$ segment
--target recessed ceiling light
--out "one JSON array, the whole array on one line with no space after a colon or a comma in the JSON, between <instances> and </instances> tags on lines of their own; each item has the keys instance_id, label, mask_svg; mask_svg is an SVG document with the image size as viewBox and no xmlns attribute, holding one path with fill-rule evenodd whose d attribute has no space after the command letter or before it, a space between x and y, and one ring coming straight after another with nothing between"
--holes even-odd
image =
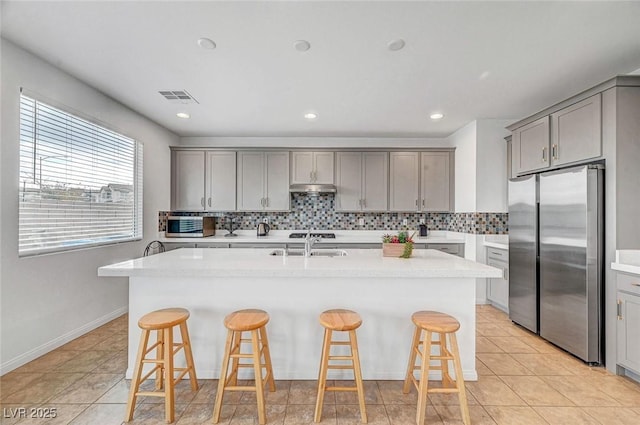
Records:
<instances>
[{"instance_id":1,"label":"recessed ceiling light","mask_svg":"<svg viewBox=\"0 0 640 425\"><path fill-rule=\"evenodd\" d=\"M485 71L481 73L478 78L479 80L483 80L489 77L490 73L489 71Z\"/></svg>"},{"instance_id":2,"label":"recessed ceiling light","mask_svg":"<svg viewBox=\"0 0 640 425\"><path fill-rule=\"evenodd\" d=\"M197 41L198 46L204 49L208 49L211 50L216 48L216 43L212 40L208 38L199 38Z\"/></svg>"},{"instance_id":3,"label":"recessed ceiling light","mask_svg":"<svg viewBox=\"0 0 640 425\"><path fill-rule=\"evenodd\" d=\"M439 120L443 118L444 116L444 114L440 113L434 113L430 115L430 118L433 120Z\"/></svg>"},{"instance_id":4,"label":"recessed ceiling light","mask_svg":"<svg viewBox=\"0 0 640 425\"><path fill-rule=\"evenodd\" d=\"M184 112L179 112L175 115L178 117L183 119L187 119L191 117L190 116L188 113Z\"/></svg>"},{"instance_id":5,"label":"recessed ceiling light","mask_svg":"<svg viewBox=\"0 0 640 425\"><path fill-rule=\"evenodd\" d=\"M317 113L313 112L308 112L304 114L304 118L308 120L313 120L317 119L318 115Z\"/></svg>"},{"instance_id":6,"label":"recessed ceiling light","mask_svg":"<svg viewBox=\"0 0 640 425\"><path fill-rule=\"evenodd\" d=\"M309 42L305 40L298 40L294 42L294 46L297 51L303 52L309 50L310 48L311 47Z\"/></svg>"},{"instance_id":7,"label":"recessed ceiling light","mask_svg":"<svg viewBox=\"0 0 640 425\"><path fill-rule=\"evenodd\" d=\"M402 49L405 45L405 41L402 39L396 39L388 43L388 49L392 51L397 51Z\"/></svg>"}]
</instances>

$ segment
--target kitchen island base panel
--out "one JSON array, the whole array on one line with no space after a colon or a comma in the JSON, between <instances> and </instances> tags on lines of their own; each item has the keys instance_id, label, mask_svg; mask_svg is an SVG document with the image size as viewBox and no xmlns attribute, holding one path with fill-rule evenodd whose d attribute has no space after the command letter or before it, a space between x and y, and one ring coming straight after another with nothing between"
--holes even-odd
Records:
<instances>
[{"instance_id":1,"label":"kitchen island base panel","mask_svg":"<svg viewBox=\"0 0 640 425\"><path fill-rule=\"evenodd\" d=\"M327 309L339 307L357 310L363 321L358 334L363 379L404 380L406 371L406 357L402 355L411 345L414 326L410 315L419 310L437 310L456 317L461 325L458 335L464 380L477 381L475 366L475 278L336 278L228 277L203 277L191 278L131 276L129 286L129 344L127 377L131 379L139 334L137 319L149 311L178 306L188 309L191 313L189 327L194 359L199 378L219 379L226 334L223 318L232 311L248 308L259 308L269 312L269 343L275 379L314 380L318 378L318 368L324 329L318 321L318 314ZM326 379L353 379L350 373L332 369ZM441 379L440 371L431 371L428 379ZM245 370L239 379L252 378L252 371Z\"/></svg>"}]
</instances>

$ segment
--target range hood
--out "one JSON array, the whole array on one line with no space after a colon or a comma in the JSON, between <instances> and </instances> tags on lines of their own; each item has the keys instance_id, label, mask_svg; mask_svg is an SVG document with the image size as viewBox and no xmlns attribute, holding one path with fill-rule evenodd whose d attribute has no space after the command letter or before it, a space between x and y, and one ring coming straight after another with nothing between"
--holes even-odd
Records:
<instances>
[{"instance_id":1,"label":"range hood","mask_svg":"<svg viewBox=\"0 0 640 425\"><path fill-rule=\"evenodd\" d=\"M290 193L305 193L311 195L317 195L323 193L336 193L336 186L332 184L291 184L290 187Z\"/></svg>"}]
</instances>

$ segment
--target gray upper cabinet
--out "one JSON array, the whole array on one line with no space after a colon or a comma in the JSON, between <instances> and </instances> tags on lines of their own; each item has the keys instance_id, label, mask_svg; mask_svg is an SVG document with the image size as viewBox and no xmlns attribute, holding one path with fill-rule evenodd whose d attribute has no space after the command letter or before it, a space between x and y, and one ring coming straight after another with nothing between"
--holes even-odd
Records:
<instances>
[{"instance_id":1,"label":"gray upper cabinet","mask_svg":"<svg viewBox=\"0 0 640 425\"><path fill-rule=\"evenodd\" d=\"M236 171L236 152L185 150L174 150L172 154L172 198L171 206L172 210L183 211L235 211Z\"/></svg>"},{"instance_id":2,"label":"gray upper cabinet","mask_svg":"<svg viewBox=\"0 0 640 425\"><path fill-rule=\"evenodd\" d=\"M453 158L452 152L423 152L421 155L421 186L419 206L421 211L426 212L450 212L454 210Z\"/></svg>"},{"instance_id":3,"label":"gray upper cabinet","mask_svg":"<svg viewBox=\"0 0 640 425\"><path fill-rule=\"evenodd\" d=\"M388 207L388 178L389 168L387 152L337 152L336 157L336 184L337 188L336 201L336 211L386 211Z\"/></svg>"},{"instance_id":4,"label":"gray upper cabinet","mask_svg":"<svg viewBox=\"0 0 640 425\"><path fill-rule=\"evenodd\" d=\"M320 184L334 184L334 152L291 152L291 184L297 184L315 183Z\"/></svg>"},{"instance_id":5,"label":"gray upper cabinet","mask_svg":"<svg viewBox=\"0 0 640 425\"><path fill-rule=\"evenodd\" d=\"M237 202L239 211L282 211L290 209L289 194L289 153L277 151L269 152L246 151L237 153Z\"/></svg>"},{"instance_id":6,"label":"gray upper cabinet","mask_svg":"<svg viewBox=\"0 0 640 425\"><path fill-rule=\"evenodd\" d=\"M512 141L512 155L516 155L516 162L515 167L518 173L523 173L545 169L550 166L550 154L549 150L550 144L550 134L549 117L545 116L520 128L514 130Z\"/></svg>"},{"instance_id":7,"label":"gray upper cabinet","mask_svg":"<svg viewBox=\"0 0 640 425\"><path fill-rule=\"evenodd\" d=\"M601 94L599 93L570 105L513 130L511 143L512 171L519 175L564 165L602 157L602 117Z\"/></svg>"},{"instance_id":8,"label":"gray upper cabinet","mask_svg":"<svg viewBox=\"0 0 640 425\"><path fill-rule=\"evenodd\" d=\"M601 156L602 152L601 121L601 94L593 96L559 111L551 115L551 165L561 165Z\"/></svg>"},{"instance_id":9,"label":"gray upper cabinet","mask_svg":"<svg viewBox=\"0 0 640 425\"><path fill-rule=\"evenodd\" d=\"M390 172L389 211L418 211L420 194L419 189L419 166L420 154L417 152L390 152Z\"/></svg>"},{"instance_id":10,"label":"gray upper cabinet","mask_svg":"<svg viewBox=\"0 0 640 425\"><path fill-rule=\"evenodd\" d=\"M236 152L208 151L206 155L205 187L206 203L206 211L234 211L236 208Z\"/></svg>"}]
</instances>

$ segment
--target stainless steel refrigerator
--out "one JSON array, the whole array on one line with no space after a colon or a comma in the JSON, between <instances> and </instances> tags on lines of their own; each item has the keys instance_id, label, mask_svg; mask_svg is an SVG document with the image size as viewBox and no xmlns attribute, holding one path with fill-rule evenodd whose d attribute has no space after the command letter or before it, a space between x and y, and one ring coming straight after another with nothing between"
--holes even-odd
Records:
<instances>
[{"instance_id":1,"label":"stainless steel refrigerator","mask_svg":"<svg viewBox=\"0 0 640 425\"><path fill-rule=\"evenodd\" d=\"M602 301L603 263L603 168L599 165L585 165L511 180L509 184L509 266L510 276L509 311L511 320L538 334L542 337L589 363L602 363L603 305Z\"/></svg>"}]
</instances>

